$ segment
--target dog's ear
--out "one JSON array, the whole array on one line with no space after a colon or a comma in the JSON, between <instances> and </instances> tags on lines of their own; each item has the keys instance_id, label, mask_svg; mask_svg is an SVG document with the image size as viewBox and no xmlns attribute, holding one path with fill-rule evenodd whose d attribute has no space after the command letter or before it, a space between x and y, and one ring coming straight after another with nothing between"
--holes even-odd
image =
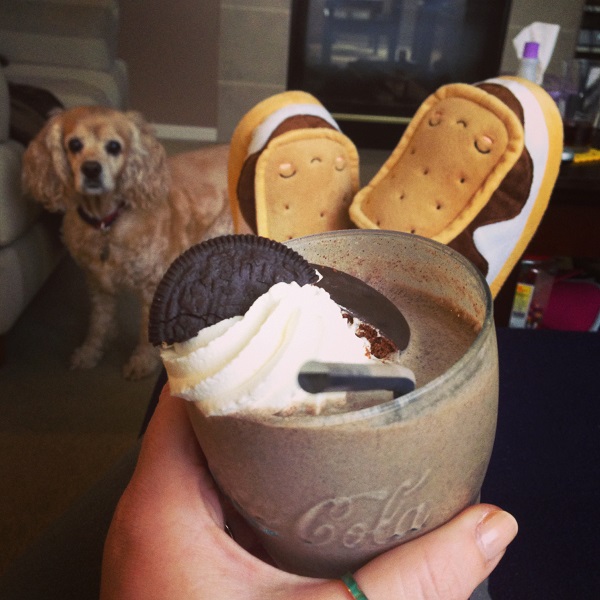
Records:
<instances>
[{"instance_id":1,"label":"dog's ear","mask_svg":"<svg viewBox=\"0 0 600 600\"><path fill-rule=\"evenodd\" d=\"M53 115L34 139L30 142L23 156L22 183L24 192L30 195L37 201L43 204L46 209L53 212L65 212L71 191L69 166L63 145L63 111Z\"/></svg>"},{"instance_id":2,"label":"dog's ear","mask_svg":"<svg viewBox=\"0 0 600 600\"><path fill-rule=\"evenodd\" d=\"M141 114L135 111L128 111L125 115L129 118L132 128L131 144L124 168L120 176L120 190L125 193L130 203L146 208L157 202L162 202L168 195L170 188L170 179L165 150L156 138L151 127L144 119Z\"/></svg>"}]
</instances>

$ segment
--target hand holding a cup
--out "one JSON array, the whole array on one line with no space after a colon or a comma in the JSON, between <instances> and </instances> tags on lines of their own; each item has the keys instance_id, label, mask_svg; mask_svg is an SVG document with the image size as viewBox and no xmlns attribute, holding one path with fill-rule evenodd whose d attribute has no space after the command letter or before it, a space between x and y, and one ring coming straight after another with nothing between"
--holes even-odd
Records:
<instances>
[{"instance_id":1,"label":"hand holding a cup","mask_svg":"<svg viewBox=\"0 0 600 600\"><path fill-rule=\"evenodd\" d=\"M492 505L472 506L438 529L379 556L353 574L357 585L350 588L340 580L307 578L280 571L266 561L251 532L222 500L208 471L205 460L188 419L183 399L171 397L166 386L144 439L136 471L117 508L105 546L101 594L101 600L139 598L227 598L233 600L237 598L335 599L366 598L370 600L383 600L395 598L466 599L477 585L487 577L502 558L506 547L517 533L514 517ZM235 539L225 533L226 522Z\"/></svg>"}]
</instances>

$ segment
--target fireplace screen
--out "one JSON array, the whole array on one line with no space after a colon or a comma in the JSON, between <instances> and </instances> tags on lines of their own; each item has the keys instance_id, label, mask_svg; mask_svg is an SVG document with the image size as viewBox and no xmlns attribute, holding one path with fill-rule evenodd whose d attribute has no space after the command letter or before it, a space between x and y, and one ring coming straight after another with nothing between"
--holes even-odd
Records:
<instances>
[{"instance_id":1,"label":"fireplace screen","mask_svg":"<svg viewBox=\"0 0 600 600\"><path fill-rule=\"evenodd\" d=\"M358 143L378 147L392 147L397 141L400 128L405 125L425 98L443 84L453 82L471 83L498 74L506 31L510 0L483 1L477 0L294 0L292 8L288 89L300 89L310 92L324 104L353 139Z\"/></svg>"}]
</instances>

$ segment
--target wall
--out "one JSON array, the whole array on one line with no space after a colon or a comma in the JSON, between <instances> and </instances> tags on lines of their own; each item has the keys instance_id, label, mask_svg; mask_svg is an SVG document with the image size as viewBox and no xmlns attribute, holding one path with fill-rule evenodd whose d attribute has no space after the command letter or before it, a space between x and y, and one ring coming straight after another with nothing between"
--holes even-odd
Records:
<instances>
[{"instance_id":1,"label":"wall","mask_svg":"<svg viewBox=\"0 0 600 600\"><path fill-rule=\"evenodd\" d=\"M285 89L287 69L289 22L291 0L221 0L221 29L220 46L218 139L227 141L240 118L260 100ZM501 67L501 72L516 73L518 62L511 40L524 27L535 21L561 24L561 30L548 71L559 72L561 59L574 55L576 42L584 0L513 0L508 29Z\"/></svg>"},{"instance_id":2,"label":"wall","mask_svg":"<svg viewBox=\"0 0 600 600\"><path fill-rule=\"evenodd\" d=\"M169 3L162 0L120 0L121 22L119 37L119 55L127 62L129 73L130 97L130 108L141 111L150 122L161 124L157 132L164 137L181 138L216 139L217 109L220 0L175 0Z\"/></svg>"},{"instance_id":3,"label":"wall","mask_svg":"<svg viewBox=\"0 0 600 600\"><path fill-rule=\"evenodd\" d=\"M163 0L120 0L122 19L120 38L120 54L128 63L130 76L131 106L143 112L152 122L183 127L163 132L209 140L216 129L219 141L227 141L240 118L259 101L286 88L289 24L291 0L176 0L168 3ZM515 73L518 64L511 40L526 25L534 21L560 23L561 31L549 70L557 72L562 58L573 56L584 0L513 0L507 37L501 68L502 72Z\"/></svg>"},{"instance_id":4,"label":"wall","mask_svg":"<svg viewBox=\"0 0 600 600\"><path fill-rule=\"evenodd\" d=\"M242 116L253 106L264 98L285 90L287 73L289 22L291 0L221 0L221 18L218 98L219 105L218 128L218 140L227 141Z\"/></svg>"}]
</instances>

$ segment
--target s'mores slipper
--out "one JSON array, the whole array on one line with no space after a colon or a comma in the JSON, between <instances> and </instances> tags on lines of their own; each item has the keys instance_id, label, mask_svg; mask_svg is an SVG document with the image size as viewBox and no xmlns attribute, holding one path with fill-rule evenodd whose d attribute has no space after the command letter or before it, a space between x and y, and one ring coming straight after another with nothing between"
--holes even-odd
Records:
<instances>
[{"instance_id":1,"label":"s'mores slipper","mask_svg":"<svg viewBox=\"0 0 600 600\"><path fill-rule=\"evenodd\" d=\"M443 86L424 101L407 128L398 145L371 182L356 195L350 209L351 219L361 228L397 230L421 235L449 245L470 259L483 273L495 297L534 234L546 209L560 166L562 150L562 121L556 104L540 86L516 77L497 77L476 85L454 84Z\"/></svg>"},{"instance_id":2,"label":"s'mores slipper","mask_svg":"<svg viewBox=\"0 0 600 600\"><path fill-rule=\"evenodd\" d=\"M288 91L271 97L259 103L243 117L232 136L228 168L228 185L236 233L254 233L280 242L305 235L351 227L349 207L359 187L359 158L355 145L340 131L336 122L320 102L310 94L299 91Z\"/></svg>"}]
</instances>

